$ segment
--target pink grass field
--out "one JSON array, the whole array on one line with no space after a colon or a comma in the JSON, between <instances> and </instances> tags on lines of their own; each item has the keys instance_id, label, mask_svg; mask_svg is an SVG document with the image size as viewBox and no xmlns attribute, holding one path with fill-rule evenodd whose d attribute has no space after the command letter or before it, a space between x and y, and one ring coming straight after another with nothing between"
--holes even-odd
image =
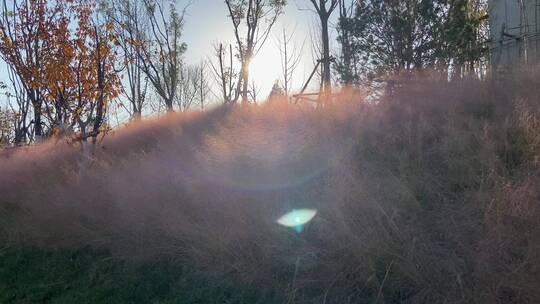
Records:
<instances>
[{"instance_id":1,"label":"pink grass field","mask_svg":"<svg viewBox=\"0 0 540 304\"><path fill-rule=\"evenodd\" d=\"M77 144L69 144L62 140L51 140L39 146L0 151L0 219L0 241L8 246L29 245L56 248L89 246L109 250L120 258L137 259L169 258L192 264L212 276L223 277L253 286L265 286L294 296L298 303L362 303L366 298L386 303L540 303L540 282L540 78L537 72L525 71L506 79L445 81L435 74L396 77L396 87L376 101L366 102L361 93L343 93L335 102L320 109L305 104L293 105L279 101L259 106L220 107L204 112L169 115L163 118L138 122L109 134L97 145L93 159L84 159ZM277 225L277 219L289 211L301 208L317 209L317 216L300 231Z\"/></svg>"}]
</instances>

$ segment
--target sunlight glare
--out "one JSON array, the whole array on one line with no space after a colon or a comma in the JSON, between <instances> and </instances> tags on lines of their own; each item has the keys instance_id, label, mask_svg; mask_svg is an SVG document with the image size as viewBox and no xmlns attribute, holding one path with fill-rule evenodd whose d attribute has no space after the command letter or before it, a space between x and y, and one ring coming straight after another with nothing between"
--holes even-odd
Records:
<instances>
[{"instance_id":1,"label":"sunlight glare","mask_svg":"<svg viewBox=\"0 0 540 304\"><path fill-rule=\"evenodd\" d=\"M263 94L265 96L269 93L272 86L280 77L280 71L281 67L280 58L279 52L263 51L256 56L250 64L251 81L254 81L256 86L261 90L259 93L262 98Z\"/></svg>"}]
</instances>

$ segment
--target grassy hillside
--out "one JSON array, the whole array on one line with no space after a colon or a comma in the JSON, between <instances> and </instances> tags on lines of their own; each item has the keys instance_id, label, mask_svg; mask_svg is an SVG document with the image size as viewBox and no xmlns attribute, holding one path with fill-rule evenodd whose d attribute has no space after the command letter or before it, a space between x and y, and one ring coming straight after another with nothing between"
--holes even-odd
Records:
<instances>
[{"instance_id":1,"label":"grassy hillside","mask_svg":"<svg viewBox=\"0 0 540 304\"><path fill-rule=\"evenodd\" d=\"M360 94L344 94L336 104L320 109L276 103L258 107L220 108L209 112L170 116L163 119L136 124L104 139L92 160L81 157L79 147L57 142L22 151L5 153L0 160L0 203L3 247L0 260L0 303L66 303L74 300L92 303L539 303L540 254L540 78L533 72L524 72L508 80L465 80L448 83L435 75L398 77L395 86L376 102L365 102ZM281 215L299 208L317 209L317 216L300 231L276 225Z\"/></svg>"}]
</instances>

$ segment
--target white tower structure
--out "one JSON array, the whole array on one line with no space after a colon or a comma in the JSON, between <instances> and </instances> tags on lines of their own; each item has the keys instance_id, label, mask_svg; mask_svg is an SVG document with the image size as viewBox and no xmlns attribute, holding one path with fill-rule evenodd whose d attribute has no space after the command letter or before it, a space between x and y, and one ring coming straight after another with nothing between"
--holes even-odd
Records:
<instances>
[{"instance_id":1,"label":"white tower structure","mask_svg":"<svg viewBox=\"0 0 540 304\"><path fill-rule=\"evenodd\" d=\"M492 66L496 69L503 69L520 63L535 64L540 64L540 0L489 0L490 40L491 60Z\"/></svg>"}]
</instances>

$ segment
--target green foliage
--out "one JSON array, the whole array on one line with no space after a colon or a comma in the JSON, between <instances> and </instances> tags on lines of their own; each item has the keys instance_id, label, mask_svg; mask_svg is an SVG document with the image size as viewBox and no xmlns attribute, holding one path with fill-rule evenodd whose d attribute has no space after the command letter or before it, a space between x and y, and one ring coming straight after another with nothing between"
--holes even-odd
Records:
<instances>
[{"instance_id":1,"label":"green foliage","mask_svg":"<svg viewBox=\"0 0 540 304\"><path fill-rule=\"evenodd\" d=\"M127 262L112 257L107 252L97 251L87 248L76 250L49 250L33 248L7 248L0 252L0 303L169 303L185 304L196 303L274 303L271 298L266 298L247 288L239 288L226 280L218 280L208 281L202 273L170 261L138 262Z\"/></svg>"},{"instance_id":2,"label":"green foliage","mask_svg":"<svg viewBox=\"0 0 540 304\"><path fill-rule=\"evenodd\" d=\"M358 81L362 77L371 77L383 74L414 70L429 67L439 69L450 69L457 73L462 73L463 65L472 70L485 59L486 52L483 45L486 31L484 25L486 10L485 0L475 0L450 1L444 0L362 0L355 5L353 15L340 17L338 42L348 47L342 49L341 59L335 67L343 83Z\"/></svg>"}]
</instances>

